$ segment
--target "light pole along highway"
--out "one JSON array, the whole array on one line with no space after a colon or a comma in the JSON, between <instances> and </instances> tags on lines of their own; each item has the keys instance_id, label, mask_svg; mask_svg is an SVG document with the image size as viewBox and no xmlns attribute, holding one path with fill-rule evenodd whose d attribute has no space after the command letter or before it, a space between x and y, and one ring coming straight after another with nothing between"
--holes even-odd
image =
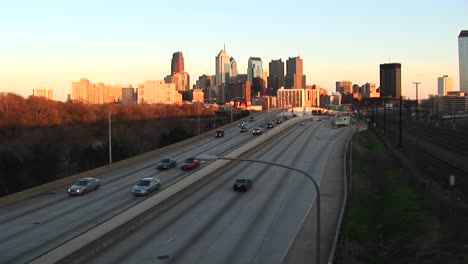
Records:
<instances>
[{"instance_id":1,"label":"light pole along highway","mask_svg":"<svg viewBox=\"0 0 468 264\"><path fill-rule=\"evenodd\" d=\"M316 232L316 262L314 263L320 264L320 217L320 203L321 205L320 196L320 190L318 185L314 179L310 175L303 171L296 168L276 163L266 161L250 159L238 158L222 156L218 156L206 154L199 154L194 158L201 160L223 160L240 161L256 163L260 163L270 165L284 168L298 172L306 176L313 184L317 193L317 209Z\"/></svg>"},{"instance_id":2,"label":"light pole along highway","mask_svg":"<svg viewBox=\"0 0 468 264\"><path fill-rule=\"evenodd\" d=\"M231 115L230 118L232 124L233 121L233 108L235 104L236 101L234 100L239 99L245 99L245 97L236 97L232 98L229 102ZM232 104L231 106L231 102L233 102Z\"/></svg>"}]
</instances>

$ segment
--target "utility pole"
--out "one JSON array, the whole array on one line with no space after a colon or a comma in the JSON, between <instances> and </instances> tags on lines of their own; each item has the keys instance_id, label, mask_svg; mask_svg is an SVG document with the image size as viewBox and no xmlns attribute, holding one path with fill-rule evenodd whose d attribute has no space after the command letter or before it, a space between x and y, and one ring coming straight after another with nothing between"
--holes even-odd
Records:
<instances>
[{"instance_id":1,"label":"utility pole","mask_svg":"<svg viewBox=\"0 0 468 264\"><path fill-rule=\"evenodd\" d=\"M422 83L420 82L413 82L414 85L415 83L416 89L416 120L418 120L418 115L419 109L418 111L419 106L418 95L418 85Z\"/></svg>"},{"instance_id":2,"label":"utility pole","mask_svg":"<svg viewBox=\"0 0 468 264\"><path fill-rule=\"evenodd\" d=\"M402 142L402 96L400 96L399 101L399 145L401 148Z\"/></svg>"}]
</instances>

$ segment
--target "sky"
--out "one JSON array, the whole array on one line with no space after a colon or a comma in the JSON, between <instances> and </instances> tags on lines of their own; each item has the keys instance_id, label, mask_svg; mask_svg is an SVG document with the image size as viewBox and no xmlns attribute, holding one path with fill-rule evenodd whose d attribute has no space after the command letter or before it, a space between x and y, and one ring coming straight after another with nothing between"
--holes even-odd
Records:
<instances>
[{"instance_id":1,"label":"sky","mask_svg":"<svg viewBox=\"0 0 468 264\"><path fill-rule=\"evenodd\" d=\"M112 0L0 0L0 91L14 92L25 97L31 95L33 89L47 88L53 89L54 99L64 101L71 92L71 83L83 77L93 82L136 86L148 80L161 80L170 73L170 66L173 52L183 52L186 72L190 73L191 85L203 74L215 75L215 58L225 45L227 53L236 59L239 73L246 73L248 57L261 57L264 70L268 70L268 62L281 58L284 62L290 57L300 56L303 60L303 69L307 79L307 85L317 84L331 92L335 91L335 81L348 80L359 85L369 82L379 84L379 63L402 63L402 94L414 100L416 92L413 82L419 82L419 99L427 98L429 94L437 94L437 77L448 75L453 78L454 90L459 90L458 55L458 36L461 30L468 30L468 0L405 0L383 1L368 0L342 1L290 0L286 1L270 0L248 0L224 1L202 0L194 1Z\"/></svg>"}]
</instances>

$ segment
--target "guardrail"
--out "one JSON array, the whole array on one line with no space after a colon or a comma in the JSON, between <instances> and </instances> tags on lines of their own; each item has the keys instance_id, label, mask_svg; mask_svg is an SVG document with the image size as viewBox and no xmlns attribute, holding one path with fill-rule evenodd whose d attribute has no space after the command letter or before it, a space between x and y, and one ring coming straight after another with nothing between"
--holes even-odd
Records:
<instances>
[{"instance_id":1,"label":"guardrail","mask_svg":"<svg viewBox=\"0 0 468 264\"><path fill-rule=\"evenodd\" d=\"M231 161L223 160L218 160L211 163L167 188L132 207L127 209L118 215L109 219L81 234L65 242L61 245L43 254L30 262L32 264L38 264L55 263L76 251L109 233L119 227L141 215L146 211L154 207L199 181L206 176L222 167ZM231 157L238 157L243 154L283 131L285 129L301 121L300 119L291 119L286 121L281 125L260 136L228 154L227 155Z\"/></svg>"},{"instance_id":2,"label":"guardrail","mask_svg":"<svg viewBox=\"0 0 468 264\"><path fill-rule=\"evenodd\" d=\"M67 187L81 178L90 177L101 177L106 173L119 169L129 164L153 158L157 158L167 152L177 148L182 147L202 138L212 136L213 130L203 134L190 138L168 146L144 153L130 158L113 163L109 166L107 165L77 174L68 177L44 184L22 191L5 196L0 198L0 207L6 206L10 204L44 194L63 187Z\"/></svg>"}]
</instances>

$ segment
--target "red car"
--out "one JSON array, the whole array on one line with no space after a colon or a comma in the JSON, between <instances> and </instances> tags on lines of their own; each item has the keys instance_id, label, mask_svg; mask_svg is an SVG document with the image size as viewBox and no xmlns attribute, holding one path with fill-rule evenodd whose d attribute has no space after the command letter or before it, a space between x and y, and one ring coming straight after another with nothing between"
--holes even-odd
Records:
<instances>
[{"instance_id":1,"label":"red car","mask_svg":"<svg viewBox=\"0 0 468 264\"><path fill-rule=\"evenodd\" d=\"M180 166L182 170L191 170L196 168L200 166L200 161L194 158L189 158L185 160L181 163L181 166Z\"/></svg>"}]
</instances>

